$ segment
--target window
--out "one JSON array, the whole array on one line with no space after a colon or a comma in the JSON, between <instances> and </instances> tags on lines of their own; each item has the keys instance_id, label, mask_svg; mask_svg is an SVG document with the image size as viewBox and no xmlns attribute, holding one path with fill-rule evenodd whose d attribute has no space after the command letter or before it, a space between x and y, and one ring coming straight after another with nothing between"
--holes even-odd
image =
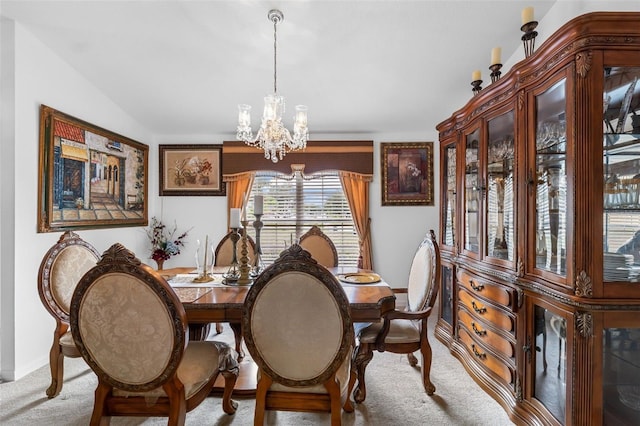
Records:
<instances>
[{"instance_id":1,"label":"window","mask_svg":"<svg viewBox=\"0 0 640 426\"><path fill-rule=\"evenodd\" d=\"M313 225L318 226L333 242L338 252L340 265L357 267L359 254L359 240L345 195L337 171L317 173L309 176L304 176L299 172L289 175L273 172L256 172L247 208L249 215L253 212L254 195L262 193L264 200L262 221L263 225L260 236L263 262L267 264L272 263L279 255L282 250L298 239ZM255 229L250 226L247 231L255 240Z\"/></svg>"}]
</instances>

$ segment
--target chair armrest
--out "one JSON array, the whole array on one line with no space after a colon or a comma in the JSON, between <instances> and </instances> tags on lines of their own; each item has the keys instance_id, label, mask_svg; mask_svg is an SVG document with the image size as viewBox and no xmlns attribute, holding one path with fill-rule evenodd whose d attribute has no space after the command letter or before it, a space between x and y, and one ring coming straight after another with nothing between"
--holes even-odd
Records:
<instances>
[{"instance_id":1,"label":"chair armrest","mask_svg":"<svg viewBox=\"0 0 640 426\"><path fill-rule=\"evenodd\" d=\"M390 324L392 320L396 319L417 320L421 320L423 323L423 328L425 331L427 326L426 322L431 313L432 309L430 306L425 309L420 311L401 311L395 310L386 314L383 319L383 325L376 339L375 345L377 350L380 352L385 352L385 341L390 328Z\"/></svg>"}]
</instances>

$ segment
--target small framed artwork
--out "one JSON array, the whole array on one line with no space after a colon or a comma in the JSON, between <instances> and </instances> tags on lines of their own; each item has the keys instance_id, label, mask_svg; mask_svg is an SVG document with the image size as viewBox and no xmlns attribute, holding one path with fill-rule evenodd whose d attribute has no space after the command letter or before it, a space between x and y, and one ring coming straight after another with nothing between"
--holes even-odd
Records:
<instances>
[{"instance_id":1,"label":"small framed artwork","mask_svg":"<svg viewBox=\"0 0 640 426\"><path fill-rule=\"evenodd\" d=\"M80 229L105 228L125 226L146 226L148 222L147 176L148 170L148 146L56 110L41 104L40 115L39 166L38 175L38 232L53 232Z\"/></svg>"},{"instance_id":2,"label":"small framed artwork","mask_svg":"<svg viewBox=\"0 0 640 426\"><path fill-rule=\"evenodd\" d=\"M434 205L433 170L433 142L393 143L387 143L381 143L382 206L401 206Z\"/></svg>"},{"instance_id":3,"label":"small framed artwork","mask_svg":"<svg viewBox=\"0 0 640 426\"><path fill-rule=\"evenodd\" d=\"M226 186L222 180L222 145L203 145L175 144L173 145L159 145L160 196L226 196Z\"/></svg>"}]
</instances>

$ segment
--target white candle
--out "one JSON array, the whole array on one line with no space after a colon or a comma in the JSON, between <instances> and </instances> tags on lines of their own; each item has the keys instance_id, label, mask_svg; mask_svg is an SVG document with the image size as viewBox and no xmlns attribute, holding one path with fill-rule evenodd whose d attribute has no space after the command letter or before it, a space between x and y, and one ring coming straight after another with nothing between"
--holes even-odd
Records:
<instances>
[{"instance_id":1,"label":"white candle","mask_svg":"<svg viewBox=\"0 0 640 426\"><path fill-rule=\"evenodd\" d=\"M530 22L534 21L534 8L532 7L525 7L527 8L523 9L521 15L522 25L526 24Z\"/></svg>"},{"instance_id":2,"label":"white candle","mask_svg":"<svg viewBox=\"0 0 640 426\"><path fill-rule=\"evenodd\" d=\"M492 49L491 56L491 61L490 65L499 64L501 64L501 47L495 47Z\"/></svg>"},{"instance_id":3,"label":"white candle","mask_svg":"<svg viewBox=\"0 0 640 426\"><path fill-rule=\"evenodd\" d=\"M472 74L472 81L482 80L481 79L481 71L479 70L474 70Z\"/></svg>"},{"instance_id":4,"label":"white candle","mask_svg":"<svg viewBox=\"0 0 640 426\"><path fill-rule=\"evenodd\" d=\"M230 213L230 227L233 228L240 228L240 208L231 208ZM205 249L206 251L206 246Z\"/></svg>"},{"instance_id":5,"label":"white candle","mask_svg":"<svg viewBox=\"0 0 640 426\"><path fill-rule=\"evenodd\" d=\"M263 214L263 196L261 195L255 195L254 200L254 215Z\"/></svg>"}]
</instances>

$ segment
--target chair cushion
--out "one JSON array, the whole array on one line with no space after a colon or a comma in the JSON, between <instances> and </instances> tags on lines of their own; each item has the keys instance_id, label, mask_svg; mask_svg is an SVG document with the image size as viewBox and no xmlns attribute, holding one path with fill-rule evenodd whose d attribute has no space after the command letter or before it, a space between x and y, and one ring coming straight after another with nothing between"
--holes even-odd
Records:
<instances>
[{"instance_id":1,"label":"chair cushion","mask_svg":"<svg viewBox=\"0 0 640 426\"><path fill-rule=\"evenodd\" d=\"M415 321L402 319L395 319L390 322L390 328L385 340L385 342L390 344L397 343L411 343L420 341L420 332L421 326L419 321ZM370 344L375 343L376 338L382 327L383 322L379 322L370 325L362 330L359 337L360 342Z\"/></svg>"},{"instance_id":2,"label":"chair cushion","mask_svg":"<svg viewBox=\"0 0 640 426\"><path fill-rule=\"evenodd\" d=\"M86 272L96 265L97 260L93 253L83 246L79 245L69 245L59 253L51 267L51 288L52 296L61 309L68 314L70 310L70 305L73 293L79 281Z\"/></svg>"},{"instance_id":3,"label":"chair cushion","mask_svg":"<svg viewBox=\"0 0 640 426\"><path fill-rule=\"evenodd\" d=\"M352 347L347 356L336 372L336 378L340 384L341 395L345 396L348 390L348 383L350 375L351 358L352 356L353 349ZM289 387L276 382L273 382L270 388L271 391L282 391L289 392L308 393L325 394L327 391L323 384L319 384L308 387ZM260 370L258 370L258 381L260 378ZM305 362L301 359L298 359L298 362Z\"/></svg>"},{"instance_id":4,"label":"chair cushion","mask_svg":"<svg viewBox=\"0 0 640 426\"><path fill-rule=\"evenodd\" d=\"M409 311L415 311L423 309L428 294L432 279L432 258L430 250L431 244L422 244L419 248L414 256L409 274L408 291L407 298Z\"/></svg>"},{"instance_id":5,"label":"chair cushion","mask_svg":"<svg viewBox=\"0 0 640 426\"><path fill-rule=\"evenodd\" d=\"M213 376L217 376L219 371L219 365L220 353L217 342L207 341L195 341L189 342L177 371L178 377L185 387L185 397L188 399L199 391ZM143 396L147 398L162 397L167 397L162 386L147 392L129 392L114 388L113 392L114 396Z\"/></svg>"}]
</instances>

